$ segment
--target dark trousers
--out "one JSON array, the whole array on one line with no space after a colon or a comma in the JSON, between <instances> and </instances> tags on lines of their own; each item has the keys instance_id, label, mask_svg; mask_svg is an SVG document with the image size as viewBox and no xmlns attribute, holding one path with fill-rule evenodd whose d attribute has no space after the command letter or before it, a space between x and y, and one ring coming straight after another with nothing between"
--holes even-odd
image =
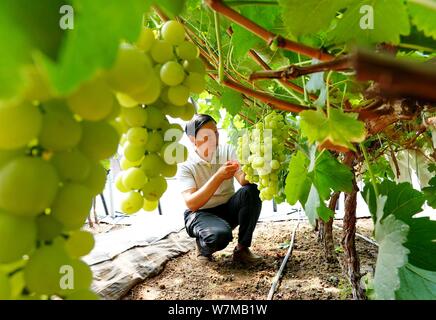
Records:
<instances>
[{"instance_id":1,"label":"dark trousers","mask_svg":"<svg viewBox=\"0 0 436 320\"><path fill-rule=\"evenodd\" d=\"M238 242L242 245L247 247L251 246L252 236L261 211L262 203L259 197L259 192L256 185L250 184L244 186L237 191L226 203L213 208L201 209L195 212L188 210L185 211L185 224L186 230L191 237L195 237L199 246L202 255L209 255L216 251L224 249L232 239L232 230L239 225L239 229Z\"/></svg>"}]
</instances>

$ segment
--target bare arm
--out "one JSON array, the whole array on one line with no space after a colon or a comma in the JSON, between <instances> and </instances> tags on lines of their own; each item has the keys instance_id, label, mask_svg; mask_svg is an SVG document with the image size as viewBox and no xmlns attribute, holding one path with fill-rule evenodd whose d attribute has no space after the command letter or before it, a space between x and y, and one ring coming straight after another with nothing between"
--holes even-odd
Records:
<instances>
[{"instance_id":1,"label":"bare arm","mask_svg":"<svg viewBox=\"0 0 436 320\"><path fill-rule=\"evenodd\" d=\"M235 177L241 186L244 186L250 183L249 181L245 179L245 173L241 170L235 174Z\"/></svg>"}]
</instances>

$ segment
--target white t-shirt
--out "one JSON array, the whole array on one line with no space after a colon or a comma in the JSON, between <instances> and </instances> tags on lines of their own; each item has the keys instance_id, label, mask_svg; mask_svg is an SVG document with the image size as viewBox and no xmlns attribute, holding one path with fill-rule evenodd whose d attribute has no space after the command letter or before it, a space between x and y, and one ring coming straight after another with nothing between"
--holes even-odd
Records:
<instances>
[{"instance_id":1,"label":"white t-shirt","mask_svg":"<svg viewBox=\"0 0 436 320\"><path fill-rule=\"evenodd\" d=\"M229 160L237 160L235 149L232 145L227 144L225 145L219 145L211 162L208 162L204 160L197 154L193 148L189 149L188 160L178 165L177 178L181 192L194 188L198 189L202 187L218 170L222 166ZM227 202L235 192L233 179L228 179L223 182L205 205L203 205L200 209L212 208Z\"/></svg>"}]
</instances>

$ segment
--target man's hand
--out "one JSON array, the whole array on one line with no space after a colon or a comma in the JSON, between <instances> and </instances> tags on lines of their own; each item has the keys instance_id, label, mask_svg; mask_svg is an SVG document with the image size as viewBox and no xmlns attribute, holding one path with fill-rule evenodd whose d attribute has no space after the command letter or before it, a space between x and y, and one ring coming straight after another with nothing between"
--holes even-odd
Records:
<instances>
[{"instance_id":1,"label":"man's hand","mask_svg":"<svg viewBox=\"0 0 436 320\"><path fill-rule=\"evenodd\" d=\"M227 161L226 164L219 168L217 172L218 177L222 179L222 180L226 180L232 178L239 168L239 163L236 161Z\"/></svg>"}]
</instances>

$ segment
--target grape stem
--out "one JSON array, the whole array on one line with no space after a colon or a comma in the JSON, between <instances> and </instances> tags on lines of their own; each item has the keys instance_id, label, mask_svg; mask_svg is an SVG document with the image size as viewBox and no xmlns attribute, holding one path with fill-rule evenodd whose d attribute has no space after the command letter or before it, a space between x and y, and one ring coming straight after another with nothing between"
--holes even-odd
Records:
<instances>
[{"instance_id":1,"label":"grape stem","mask_svg":"<svg viewBox=\"0 0 436 320\"><path fill-rule=\"evenodd\" d=\"M297 52L309 57L315 58L322 61L328 61L333 59L333 56L322 51L292 41L267 30L249 19L243 16L233 9L229 7L221 0L204 0L204 3L213 10L221 14L229 19L267 42L269 47L273 42L277 42L278 47L290 51Z\"/></svg>"},{"instance_id":2,"label":"grape stem","mask_svg":"<svg viewBox=\"0 0 436 320\"><path fill-rule=\"evenodd\" d=\"M376 197L377 199L379 195L379 193L374 173L373 174L372 168L370 163L368 154L366 149L362 142L361 144L360 142L360 147L364 156L365 161L367 165L369 174L370 174L371 179L371 183L373 186Z\"/></svg>"},{"instance_id":3,"label":"grape stem","mask_svg":"<svg viewBox=\"0 0 436 320\"><path fill-rule=\"evenodd\" d=\"M250 81L265 79L279 79L286 80L295 79L301 76L319 72L327 71L332 70L339 71L352 70L351 60L350 56L345 56L329 61L307 66L299 66L294 64L289 66L284 69L280 70L267 70L254 72L249 76Z\"/></svg>"},{"instance_id":4,"label":"grape stem","mask_svg":"<svg viewBox=\"0 0 436 320\"><path fill-rule=\"evenodd\" d=\"M219 83L222 83L224 76L223 58L222 51L221 37L220 28L220 18L217 12L214 12L215 31L216 35L218 53L218 57L219 61L218 66L218 77Z\"/></svg>"}]
</instances>

